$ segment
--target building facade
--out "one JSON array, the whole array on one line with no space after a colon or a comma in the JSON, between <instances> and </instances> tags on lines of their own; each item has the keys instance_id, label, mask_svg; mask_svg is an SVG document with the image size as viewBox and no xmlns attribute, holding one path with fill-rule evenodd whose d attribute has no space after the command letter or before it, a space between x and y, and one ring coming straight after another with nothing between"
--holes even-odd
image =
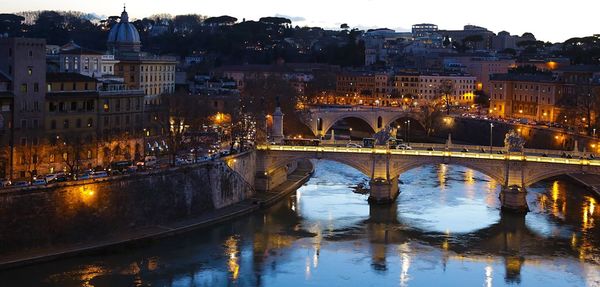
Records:
<instances>
[{"instance_id":1,"label":"building facade","mask_svg":"<svg viewBox=\"0 0 600 287\"><path fill-rule=\"evenodd\" d=\"M12 144L10 154L13 163L9 168L8 177L25 177L36 172L33 168L38 162L37 150L43 137L44 127L43 123L44 115L44 104L46 80L46 44L44 39L16 38L0 38L0 70L10 82L6 93L12 94L13 98L12 123Z\"/></svg>"},{"instance_id":2,"label":"building facade","mask_svg":"<svg viewBox=\"0 0 600 287\"><path fill-rule=\"evenodd\" d=\"M494 117L527 119L527 120L547 122L555 122L560 112L557 103L562 96L562 92L561 83L557 81L554 77L547 75L530 75L505 74L501 75L495 75L491 77L490 115Z\"/></svg>"}]
</instances>

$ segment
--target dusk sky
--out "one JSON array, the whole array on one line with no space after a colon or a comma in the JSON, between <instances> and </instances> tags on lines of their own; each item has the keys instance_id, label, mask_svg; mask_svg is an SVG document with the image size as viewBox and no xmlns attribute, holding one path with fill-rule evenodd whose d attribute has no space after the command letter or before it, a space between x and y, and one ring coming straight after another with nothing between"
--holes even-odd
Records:
<instances>
[{"instance_id":1,"label":"dusk sky","mask_svg":"<svg viewBox=\"0 0 600 287\"><path fill-rule=\"evenodd\" d=\"M366 28L385 27L407 32L413 24L426 22L439 25L441 29L461 29L466 23L485 27L494 32L505 30L513 34L534 33L538 39L553 42L600 33L600 27L597 22L597 13L600 3L588 0L573 0L569 1L549 0L544 1L508 0L497 2L478 0L441 0L419 1L385 0L347 1L335 0L308 0L300 1L266 0L253 1L243 0L221 0L217 1L197 0L178 0L162 1L130 0L126 2L130 18L140 18L159 13L168 13L173 15L194 13L208 16L231 15L239 19L256 20L263 16L283 16L292 19L294 25L307 26L319 26L327 28L338 28L341 23L347 23L352 27ZM34 10L71 10L107 16L120 14L123 4L122 0L85 1L79 0L23 0L19 1L5 0L1 12L16 12Z\"/></svg>"}]
</instances>

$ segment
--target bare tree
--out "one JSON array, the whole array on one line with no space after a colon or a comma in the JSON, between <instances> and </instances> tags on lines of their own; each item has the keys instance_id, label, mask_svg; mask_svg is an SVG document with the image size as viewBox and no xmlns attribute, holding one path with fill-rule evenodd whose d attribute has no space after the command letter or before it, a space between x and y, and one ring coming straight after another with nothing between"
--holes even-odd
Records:
<instances>
[{"instance_id":1,"label":"bare tree","mask_svg":"<svg viewBox=\"0 0 600 287\"><path fill-rule=\"evenodd\" d=\"M440 96L441 101L445 104L446 108L446 112L448 116L450 113L451 102L450 97L454 92L454 84L452 80L448 79L443 79L445 80L441 80L439 85L437 89L437 91Z\"/></svg>"}]
</instances>

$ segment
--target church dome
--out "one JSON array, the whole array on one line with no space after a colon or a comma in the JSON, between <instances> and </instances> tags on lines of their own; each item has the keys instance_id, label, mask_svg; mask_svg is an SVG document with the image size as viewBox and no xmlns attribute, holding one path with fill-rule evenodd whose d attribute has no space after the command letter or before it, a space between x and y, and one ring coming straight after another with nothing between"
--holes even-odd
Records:
<instances>
[{"instance_id":1,"label":"church dome","mask_svg":"<svg viewBox=\"0 0 600 287\"><path fill-rule=\"evenodd\" d=\"M116 49L121 49L126 48L126 50L135 50L139 51L139 47L141 43L139 34L136 28L133 24L129 22L128 15L125 9L124 9L121 15L120 22L113 26L110 31L108 37L107 43L109 47L113 47Z\"/></svg>"}]
</instances>

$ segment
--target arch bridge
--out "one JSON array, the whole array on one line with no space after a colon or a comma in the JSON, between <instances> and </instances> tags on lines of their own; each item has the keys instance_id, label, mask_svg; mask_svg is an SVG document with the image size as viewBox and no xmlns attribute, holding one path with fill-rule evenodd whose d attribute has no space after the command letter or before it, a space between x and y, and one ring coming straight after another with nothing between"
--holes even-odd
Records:
<instances>
[{"instance_id":1,"label":"arch bridge","mask_svg":"<svg viewBox=\"0 0 600 287\"><path fill-rule=\"evenodd\" d=\"M351 118L357 118L362 120L368 124L376 134L377 133L397 120L403 118L412 118L424 127L423 120L418 108L412 108L404 109L397 107L363 107L359 106L345 107L326 107L314 106L308 108L305 112L304 122L311 130L315 136L319 137L323 136L338 122L344 119Z\"/></svg>"},{"instance_id":2,"label":"arch bridge","mask_svg":"<svg viewBox=\"0 0 600 287\"><path fill-rule=\"evenodd\" d=\"M539 150L526 149L522 152L501 154L488 152L489 147L475 146L454 146L439 144L413 144L413 150L402 150L390 149L383 146L372 148L353 148L334 146L307 146L261 145L257 146L257 166L256 189L267 190L278 185L287 179L286 165L304 159L322 159L336 161L355 168L370 178L371 191L369 201L373 203L386 203L393 202L399 194L398 177L404 172L420 166L440 163L464 166L480 172L499 182L502 186L500 197L502 209L523 212L529 211L526 200L526 187L536 182L556 176L574 173L583 173L600 174L600 161L581 158L576 155L570 159L561 157L561 151ZM466 147L469 151L463 152Z\"/></svg>"}]
</instances>

